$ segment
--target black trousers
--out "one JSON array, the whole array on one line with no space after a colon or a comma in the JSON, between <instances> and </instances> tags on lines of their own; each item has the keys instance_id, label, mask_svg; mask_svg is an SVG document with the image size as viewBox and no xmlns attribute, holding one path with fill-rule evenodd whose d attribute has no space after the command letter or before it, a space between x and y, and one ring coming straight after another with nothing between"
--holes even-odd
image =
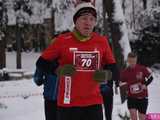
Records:
<instances>
[{"instance_id":1,"label":"black trousers","mask_svg":"<svg viewBox=\"0 0 160 120\"><path fill-rule=\"evenodd\" d=\"M113 90L111 87L111 91L103 92L101 92L103 99L104 103L105 115L106 120L112 120L112 116L113 104Z\"/></svg>"},{"instance_id":2,"label":"black trousers","mask_svg":"<svg viewBox=\"0 0 160 120\"><path fill-rule=\"evenodd\" d=\"M71 108L65 107L59 107L58 110L58 116L57 114L58 120L103 120L103 118L102 105L91 105L93 106L81 107L69 107Z\"/></svg>"},{"instance_id":3,"label":"black trousers","mask_svg":"<svg viewBox=\"0 0 160 120\"><path fill-rule=\"evenodd\" d=\"M44 106L45 104L44 108L45 106L45 120L57 120L57 102L56 101L48 100L45 99L44 104L45 102Z\"/></svg>"}]
</instances>

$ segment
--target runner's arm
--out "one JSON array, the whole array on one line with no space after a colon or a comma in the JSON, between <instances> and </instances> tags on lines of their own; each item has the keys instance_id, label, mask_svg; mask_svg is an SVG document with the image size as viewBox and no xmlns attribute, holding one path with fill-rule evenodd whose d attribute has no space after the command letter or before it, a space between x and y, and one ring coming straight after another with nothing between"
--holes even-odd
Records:
<instances>
[{"instance_id":1,"label":"runner's arm","mask_svg":"<svg viewBox=\"0 0 160 120\"><path fill-rule=\"evenodd\" d=\"M114 64L109 64L105 65L103 69L110 70L112 73L112 81L114 81L117 88L119 85L119 79L120 77L118 68L116 63L112 63Z\"/></svg>"},{"instance_id":2,"label":"runner's arm","mask_svg":"<svg viewBox=\"0 0 160 120\"><path fill-rule=\"evenodd\" d=\"M44 51L38 59L36 63L36 67L42 71L48 73L52 73L50 74L54 73L54 72L57 68L59 66L58 59L60 55L60 47L62 46L60 42L59 41L61 40L55 39L53 43L46 49Z\"/></svg>"},{"instance_id":3,"label":"runner's arm","mask_svg":"<svg viewBox=\"0 0 160 120\"><path fill-rule=\"evenodd\" d=\"M153 80L153 76L152 75L147 78L145 78L145 83L144 83L147 87Z\"/></svg>"},{"instance_id":4,"label":"runner's arm","mask_svg":"<svg viewBox=\"0 0 160 120\"><path fill-rule=\"evenodd\" d=\"M57 60L56 59L51 61L46 60L42 57L40 56L37 61L36 63L36 67L40 70L46 73L53 74L51 73L55 73L54 72L57 68L59 65Z\"/></svg>"}]
</instances>

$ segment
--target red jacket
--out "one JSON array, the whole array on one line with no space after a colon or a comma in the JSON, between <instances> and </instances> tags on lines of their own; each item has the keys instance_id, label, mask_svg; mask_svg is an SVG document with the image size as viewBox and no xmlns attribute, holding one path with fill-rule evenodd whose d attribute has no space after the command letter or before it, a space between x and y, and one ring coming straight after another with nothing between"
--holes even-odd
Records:
<instances>
[{"instance_id":1,"label":"red jacket","mask_svg":"<svg viewBox=\"0 0 160 120\"><path fill-rule=\"evenodd\" d=\"M134 66L136 67L131 68L129 67L122 71L121 74L120 79L122 82L126 82L128 87L128 96L130 97L139 98L143 98L148 96L148 91L147 89L143 89L145 88L141 85L144 85L145 81L145 78L149 76L150 74L150 73L145 66L139 65Z\"/></svg>"},{"instance_id":2,"label":"red jacket","mask_svg":"<svg viewBox=\"0 0 160 120\"><path fill-rule=\"evenodd\" d=\"M91 39L87 41L83 42L78 41L73 34L73 33L69 32L71 33L66 33L61 35L57 37L53 44L52 44L42 53L41 57L42 57L46 60L50 61L58 58L58 61L61 67L66 64L72 64L76 67L76 71L73 76L69 77L70 76L61 76L60 79L59 83L58 104L60 106L66 107L77 106L85 106L97 104L102 104L102 97L100 93L99 86L99 84L94 81L93 78L94 71L97 69L102 69L103 65L115 63L115 61L108 43L105 37L99 36L98 34L94 33L92 35Z\"/></svg>"}]
</instances>

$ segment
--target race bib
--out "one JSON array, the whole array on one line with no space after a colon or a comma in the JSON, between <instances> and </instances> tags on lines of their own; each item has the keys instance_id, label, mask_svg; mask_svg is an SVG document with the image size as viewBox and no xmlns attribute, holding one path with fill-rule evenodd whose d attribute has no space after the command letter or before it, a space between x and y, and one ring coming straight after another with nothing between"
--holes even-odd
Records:
<instances>
[{"instance_id":1,"label":"race bib","mask_svg":"<svg viewBox=\"0 0 160 120\"><path fill-rule=\"evenodd\" d=\"M130 91L133 95L134 94L142 92L141 84L139 83L135 84L134 84L130 86Z\"/></svg>"},{"instance_id":2,"label":"race bib","mask_svg":"<svg viewBox=\"0 0 160 120\"><path fill-rule=\"evenodd\" d=\"M99 61L100 63L99 51L95 51L91 52L87 51L75 51L74 54L74 63L73 63L76 68L77 71L96 71L94 70L99 69Z\"/></svg>"}]
</instances>

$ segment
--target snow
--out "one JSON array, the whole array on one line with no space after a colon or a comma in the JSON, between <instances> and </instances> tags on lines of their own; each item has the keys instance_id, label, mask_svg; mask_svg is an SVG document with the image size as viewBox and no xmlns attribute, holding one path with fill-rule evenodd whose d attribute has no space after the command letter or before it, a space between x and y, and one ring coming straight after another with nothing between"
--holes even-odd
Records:
<instances>
[{"instance_id":1,"label":"snow","mask_svg":"<svg viewBox=\"0 0 160 120\"><path fill-rule=\"evenodd\" d=\"M34 72L35 68L35 63L37 59L40 55L40 53L36 53L30 52L29 53L23 52L22 55L22 68L23 70L27 70L29 72ZM6 67L9 69L16 69L16 52L7 52L6 55Z\"/></svg>"},{"instance_id":2,"label":"snow","mask_svg":"<svg viewBox=\"0 0 160 120\"><path fill-rule=\"evenodd\" d=\"M72 4L68 6L68 3L72 3L76 0L52 0L52 4L49 6L47 6L46 2L42 0L32 0L28 3L27 3L32 9L33 13L30 18L27 14L23 16L25 17L24 18L32 24L36 24L43 23L45 18L47 18L51 17L51 11L52 7L56 12L55 19L55 27L56 31L63 31L68 29L72 31L73 25L72 17L74 9L74 4ZM143 3L142 0L115 0L113 1L118 4L115 5L117 6L116 15L119 20L121 20L122 16L121 2L125 2L124 5L124 14L125 18L123 18L125 21L125 26L121 25L126 29L127 26L127 32L125 29L124 33L129 35L129 40L133 40L137 37L132 33L140 27L139 18L139 14L144 11L143 7ZM13 10L13 6L15 2L14 0L6 0L6 3L5 3L7 7L8 22L9 25L12 25L16 23L16 12ZM148 1L147 2L147 9L149 9L157 7L159 3L159 0L150 0ZM98 13L102 13L102 0L96 0L96 7L98 11ZM102 15L98 15L98 20L101 19L102 19ZM123 38L123 40L127 40L127 36L125 35L124 34L125 38ZM99 24L101 28L102 23L101 20ZM63 10L64 6L68 9ZM129 51L129 48L126 50L125 51ZM132 4L133 2L134 4L134 5ZM125 52L126 55L127 52ZM135 8L132 7L134 6Z\"/></svg>"},{"instance_id":3,"label":"snow","mask_svg":"<svg viewBox=\"0 0 160 120\"><path fill-rule=\"evenodd\" d=\"M16 11L22 13L22 15L21 15L24 19L25 17L24 22L26 23L37 24L41 23L42 25L44 18L52 17L51 16L50 12L51 13L49 8L46 7L46 4L42 3L44 2L40 2L33 0L28 4L31 8L33 13L30 17L27 13L23 12L23 10L20 10ZM14 8L14 1L12 0L7 0L7 1L6 5L8 9L7 13L8 17L8 24L11 25L15 25L16 23L16 17L19 16L20 16L20 14L15 12L13 8Z\"/></svg>"},{"instance_id":4,"label":"snow","mask_svg":"<svg viewBox=\"0 0 160 120\"><path fill-rule=\"evenodd\" d=\"M153 75L154 79L155 78L151 85L150 85L148 89L149 89L149 103L148 112L155 113L160 113L160 106L159 108L160 104L160 101L159 103L160 97L160 93L159 95L160 87L160 71L155 71Z\"/></svg>"},{"instance_id":5,"label":"snow","mask_svg":"<svg viewBox=\"0 0 160 120\"><path fill-rule=\"evenodd\" d=\"M4 82L0 81L0 119L3 120L44 120L44 111L43 96L42 97L43 87L38 87L34 84L32 79L24 79L18 80L14 80L9 82ZM121 29L123 35L120 41L122 47L125 60L127 55L130 51L129 40L134 39L133 36L134 27L138 28L138 19L134 22L136 22L135 27L133 24L133 11L131 1L126 0L125 5L125 17L123 14L121 6L120 0L114 0L116 7L115 12L116 10L115 20L122 22ZM61 2L65 2L62 0L53 0L53 3L51 7L58 11L55 16L56 17L55 22L56 31L60 31L68 29L72 29L74 25L72 19L74 8L72 4L65 12L60 9ZM160 87L160 70L158 71L154 69L154 74L153 72L154 80L149 87L149 105L147 113L160 113L160 93L159 95ZM44 18L48 18L51 14L50 15L51 8L47 8L43 2L40 3L35 0L30 0L32 1L31 6L34 14L30 17L26 14L23 13L25 19L31 23L35 24L39 23L43 23ZM32 52L28 53L22 53L22 70L25 71L24 75L32 75L35 69L35 63L40 54L41 53L37 53ZM124 104L121 104L119 95L114 95L114 99L113 120L119 120L118 114L120 113L124 115L126 111L128 113L126 101ZM6 52L6 62L7 66L4 68L10 71L15 71L16 67L16 52ZM13 9L13 0L7 0L8 11L7 12L9 23L10 25L15 24L16 20L16 13ZM138 15L142 10L142 0L134 0L136 8L134 12ZM96 0L96 6L98 13L102 13L102 0ZM157 6L158 0L150 0L146 5L150 8ZM13 74L17 77L19 75ZM129 34L129 39L127 38ZM137 17L139 16L134 16Z\"/></svg>"},{"instance_id":6,"label":"snow","mask_svg":"<svg viewBox=\"0 0 160 120\"><path fill-rule=\"evenodd\" d=\"M56 18L55 23L55 27L57 31L65 30L69 30L67 29L72 30L73 30L74 25L73 22L73 18L72 20L73 16L73 13L74 9L75 8L71 7L69 9L65 11L65 14L59 13L55 13Z\"/></svg>"},{"instance_id":7,"label":"snow","mask_svg":"<svg viewBox=\"0 0 160 120\"><path fill-rule=\"evenodd\" d=\"M43 87L37 87L34 83L32 79L21 79L23 80L13 81L7 81L9 82L0 81L0 116L1 120L44 120L44 103L42 93L43 91ZM149 87L149 106L147 112L148 113L160 113L160 101L159 103L160 95L159 93L160 89L160 69L159 71L154 68L153 71L154 69L153 77L154 75L154 80ZM29 72L34 71L35 67L35 62L39 56L39 53L35 53L31 52L29 53L22 53L22 69L23 69ZM119 95L114 95L114 99L113 120L119 120L121 119L117 116L120 112L123 116L124 115L126 111L128 113L126 101L124 104L121 104ZM7 68L5 69L15 69L15 62L16 54L13 52L9 53L7 53Z\"/></svg>"},{"instance_id":8,"label":"snow","mask_svg":"<svg viewBox=\"0 0 160 120\"><path fill-rule=\"evenodd\" d=\"M42 24L45 17L45 14L47 14L45 11L45 4L41 3L40 3L37 1L33 1L32 4L33 15L31 16L30 21L32 24L36 24L41 23Z\"/></svg>"},{"instance_id":9,"label":"snow","mask_svg":"<svg viewBox=\"0 0 160 120\"><path fill-rule=\"evenodd\" d=\"M37 93L41 93L41 88L39 88L31 81L33 80L19 80L21 81L4 82L0 82L0 89L1 93L0 96L10 96L12 97L4 98L0 98L0 103L7 107L5 108L0 108L0 112L1 120L44 120L43 99L42 95L32 96L30 98L30 94Z\"/></svg>"}]
</instances>

